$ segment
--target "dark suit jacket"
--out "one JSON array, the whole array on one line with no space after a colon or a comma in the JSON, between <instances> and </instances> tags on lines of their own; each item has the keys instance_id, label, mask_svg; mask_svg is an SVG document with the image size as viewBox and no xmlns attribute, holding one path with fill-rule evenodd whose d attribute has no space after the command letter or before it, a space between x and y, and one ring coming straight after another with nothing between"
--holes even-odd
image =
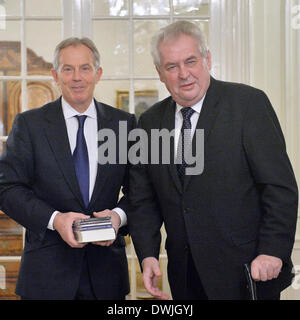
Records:
<instances>
[{"instance_id":1,"label":"dark suit jacket","mask_svg":"<svg viewBox=\"0 0 300 320\"><path fill-rule=\"evenodd\" d=\"M128 268L125 252L125 242L120 228L118 237L111 247L102 247L90 244L81 249L72 248L65 243L57 232L46 229L50 218L54 211L67 212L71 211L88 214L106 209L112 209L117 206L128 212L127 192L128 186L128 168L127 164L105 165L98 165L98 171L93 194L88 209L85 208L80 192L72 159L66 127L61 105L61 98L40 108L22 113L17 115L13 127L6 144L6 149L0 160L0 208L8 215L26 228L25 243L16 291L18 295L36 299L73 299L78 286L82 262L85 252L88 259L92 281L96 296L100 299L115 299L129 292ZM136 125L135 117L123 111L95 101L98 117L98 129L105 128L111 128L119 136L119 120L127 121L128 131ZM125 197L118 201L121 186Z\"/></svg>"},{"instance_id":2,"label":"dark suit jacket","mask_svg":"<svg viewBox=\"0 0 300 320\"><path fill-rule=\"evenodd\" d=\"M218 81L211 78L211 84L207 92L197 126L198 129L204 129L204 171L201 175L186 176L184 187L180 184L174 164L136 165L132 167L130 183L130 199L135 209L129 216L129 228L140 261L147 256L158 257L160 245L160 226L164 222L167 234L166 247L168 255L168 275L173 298L178 299L184 298L186 262L187 252L190 251L209 299L241 299L246 297L246 282L243 271L243 264L251 262L258 254L265 254L275 256L283 259L284 267L278 279L258 284L258 291L266 294L278 292L290 284L292 264L290 258L294 240L298 203L297 184L286 152L284 139L278 120L266 95L261 91L245 85ZM151 128L174 130L175 102L169 97L153 106L140 117L139 126L147 131L149 137ZM174 144L170 143L171 160L174 156Z\"/></svg>"}]
</instances>

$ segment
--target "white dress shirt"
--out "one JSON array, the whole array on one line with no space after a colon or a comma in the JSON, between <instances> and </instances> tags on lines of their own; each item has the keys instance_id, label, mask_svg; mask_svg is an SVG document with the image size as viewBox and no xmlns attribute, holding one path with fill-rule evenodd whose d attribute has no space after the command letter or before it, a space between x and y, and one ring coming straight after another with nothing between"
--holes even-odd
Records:
<instances>
[{"instance_id":1,"label":"white dress shirt","mask_svg":"<svg viewBox=\"0 0 300 320\"><path fill-rule=\"evenodd\" d=\"M89 179L90 177L89 186L89 199L91 199L93 192L97 174L98 164L98 130L97 113L93 99L88 109L84 113L80 113L77 111L66 102L62 96L62 109L65 120L71 151L73 155L76 145L78 126L79 126L78 121L76 117L78 115L86 115L87 117L84 124L84 134L87 146L88 153L89 159ZM111 210L114 210L119 214L121 221L120 227L127 224L127 217L124 211L120 208L115 208ZM53 226L53 222L56 215L59 211L55 211L52 215L49 221L48 228L54 230Z\"/></svg>"},{"instance_id":2,"label":"white dress shirt","mask_svg":"<svg viewBox=\"0 0 300 320\"><path fill-rule=\"evenodd\" d=\"M177 104L176 103L175 120L175 127L174 146L175 156L177 153L177 149L181 130L183 122L183 117L181 111L183 107ZM197 123L199 118L205 96L205 94L202 99L197 103L193 106L190 107L196 111L192 114L191 119L191 136L192 138L195 132Z\"/></svg>"}]
</instances>

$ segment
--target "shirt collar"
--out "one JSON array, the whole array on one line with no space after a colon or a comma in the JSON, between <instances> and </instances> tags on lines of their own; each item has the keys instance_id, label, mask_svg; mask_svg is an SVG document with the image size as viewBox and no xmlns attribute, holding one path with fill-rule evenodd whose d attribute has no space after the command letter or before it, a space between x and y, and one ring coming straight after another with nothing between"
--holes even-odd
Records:
<instances>
[{"instance_id":1,"label":"shirt collar","mask_svg":"<svg viewBox=\"0 0 300 320\"><path fill-rule=\"evenodd\" d=\"M200 114L201 109L205 98L206 94L205 94L200 101L195 104L196 105L191 106L192 109L199 114ZM183 107L184 106L182 106L177 103L176 104L176 114L178 114Z\"/></svg>"},{"instance_id":2,"label":"shirt collar","mask_svg":"<svg viewBox=\"0 0 300 320\"><path fill-rule=\"evenodd\" d=\"M62 105L63 115L64 113L64 118L67 119L74 117L77 115L85 115L91 118L97 119L97 115L95 106L94 99L92 99L92 101L88 108L84 113L80 113L76 110L62 97L61 101Z\"/></svg>"}]
</instances>

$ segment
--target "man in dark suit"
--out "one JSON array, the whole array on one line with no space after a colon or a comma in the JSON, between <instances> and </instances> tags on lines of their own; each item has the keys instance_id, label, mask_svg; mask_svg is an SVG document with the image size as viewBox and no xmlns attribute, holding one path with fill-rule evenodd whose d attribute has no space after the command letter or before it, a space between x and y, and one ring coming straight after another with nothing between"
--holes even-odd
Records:
<instances>
[{"instance_id":1,"label":"man in dark suit","mask_svg":"<svg viewBox=\"0 0 300 320\"><path fill-rule=\"evenodd\" d=\"M102 74L99 53L92 41L88 39L69 38L63 41L57 47L55 53L53 76L61 89L62 97L40 108L22 113L17 115L6 144L6 149L0 160L0 208L8 215L26 228L25 241L16 291L23 299L124 299L129 290L128 268L123 235L127 233L127 212L129 207L127 198L128 180L128 164L107 164L100 165L98 157L98 130L109 129L115 134L118 142L120 120L126 122L128 130L134 128L136 122L134 116L93 99L94 89ZM92 217L110 216L117 235L116 240L105 241L86 244L77 242L72 231L72 224L74 220ZM124 196L119 200L119 194L122 187Z\"/></svg>"},{"instance_id":2,"label":"man in dark suit","mask_svg":"<svg viewBox=\"0 0 300 320\"><path fill-rule=\"evenodd\" d=\"M161 240L160 229L163 222L167 233L166 246L168 257L168 277L173 299L249 299L243 265L247 263L251 265L251 274L257 285L258 299L279 299L281 291L291 283L292 277L291 251L293 247L297 215L298 201L297 185L286 151L284 138L274 111L266 95L261 91L245 85L218 81L210 76L211 56L205 45L204 34L191 22L180 21L163 28L153 39L152 54L160 79L166 86L171 96L153 106L140 117L139 126L147 132L149 141L154 130L168 129L170 133L175 127L175 134L168 149L160 142L160 151L169 151L172 160L170 164L164 164L161 160L158 164L142 163L131 168L129 197L134 209L128 216L129 228L143 271L144 284L149 293L161 299L169 298L157 286L157 279L161 274L158 260ZM194 153L198 144L194 132L199 129L204 129L204 154L193 155L205 161L202 173L184 175L185 170L193 167L185 158L190 142ZM182 161L177 161L179 150L183 154ZM183 128L185 132L184 137L179 133ZM152 151L149 147L149 160Z\"/></svg>"}]
</instances>

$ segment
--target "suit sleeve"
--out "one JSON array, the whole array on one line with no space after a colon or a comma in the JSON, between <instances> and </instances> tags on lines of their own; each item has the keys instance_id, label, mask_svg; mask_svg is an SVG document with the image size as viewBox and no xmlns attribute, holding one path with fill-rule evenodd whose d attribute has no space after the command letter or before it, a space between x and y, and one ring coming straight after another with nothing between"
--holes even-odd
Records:
<instances>
[{"instance_id":1,"label":"suit sleeve","mask_svg":"<svg viewBox=\"0 0 300 320\"><path fill-rule=\"evenodd\" d=\"M276 115L266 95L259 90L250 101L244 120L243 142L250 168L255 181L260 191L263 214L261 221L259 233L258 254L265 254L275 256L284 260L289 259L293 247L296 227L298 204L298 190L292 167L287 154L284 138Z\"/></svg>"},{"instance_id":2,"label":"suit sleeve","mask_svg":"<svg viewBox=\"0 0 300 320\"><path fill-rule=\"evenodd\" d=\"M16 116L10 135L6 143L6 148L0 159L0 209L6 214L26 228L31 230L42 238L46 231L49 220L52 214L55 210L43 201L36 197L32 189L34 181L34 152L30 138L29 130L26 122L22 114Z\"/></svg>"},{"instance_id":3,"label":"suit sleeve","mask_svg":"<svg viewBox=\"0 0 300 320\"><path fill-rule=\"evenodd\" d=\"M147 165L141 163L131 166L130 175L130 186L129 197L132 209L128 215L129 230L131 235L136 252L140 262L140 264L145 257L154 257L158 259L159 257L161 238L160 230L162 225L162 218L156 200L156 195L149 176ZM145 129L142 116L139 121L138 128Z\"/></svg>"},{"instance_id":4,"label":"suit sleeve","mask_svg":"<svg viewBox=\"0 0 300 320\"><path fill-rule=\"evenodd\" d=\"M120 208L125 212L126 216L128 216L128 212L132 211L130 206L129 199L129 172L131 165L129 161L127 163L126 172L124 176L122 188L122 193L123 195L116 206ZM135 116L131 115L130 119L128 122L128 132L127 137L131 130L135 129L137 125ZM119 229L119 233L124 236L128 234L128 226L124 226ZM128 143L128 147L127 154L128 156L128 152L131 145L132 144Z\"/></svg>"}]
</instances>

